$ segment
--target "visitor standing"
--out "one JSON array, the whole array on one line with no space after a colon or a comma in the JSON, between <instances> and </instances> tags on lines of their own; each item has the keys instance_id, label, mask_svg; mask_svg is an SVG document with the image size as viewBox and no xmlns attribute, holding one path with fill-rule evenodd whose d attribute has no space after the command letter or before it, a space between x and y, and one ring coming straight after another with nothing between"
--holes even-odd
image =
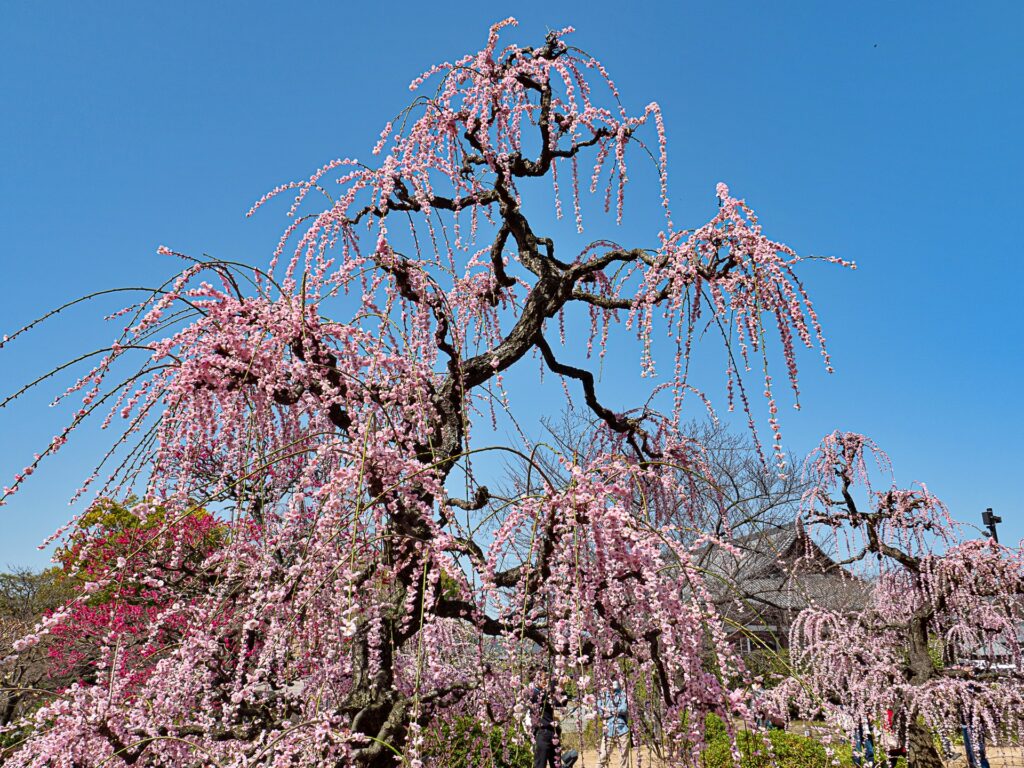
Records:
<instances>
[{"instance_id":1,"label":"visitor standing","mask_svg":"<svg viewBox=\"0 0 1024 768\"><path fill-rule=\"evenodd\" d=\"M612 689L601 694L598 701L598 711L603 721L601 745L599 755L598 768L608 768L613 750L619 752L619 768L628 768L631 764L631 738L628 722L628 705L625 693L619 681L615 680L612 685Z\"/></svg>"},{"instance_id":2,"label":"visitor standing","mask_svg":"<svg viewBox=\"0 0 1024 768\"><path fill-rule=\"evenodd\" d=\"M534 741L534 768L558 768L559 738L560 733L555 713L555 707L560 705L556 698L553 682L547 671L540 671L529 694Z\"/></svg>"},{"instance_id":3,"label":"visitor standing","mask_svg":"<svg viewBox=\"0 0 1024 768\"><path fill-rule=\"evenodd\" d=\"M866 725L862 722L858 722L853 728L852 739L852 761L855 766L865 766L865 768L874 765L875 755L874 739L870 724Z\"/></svg>"}]
</instances>

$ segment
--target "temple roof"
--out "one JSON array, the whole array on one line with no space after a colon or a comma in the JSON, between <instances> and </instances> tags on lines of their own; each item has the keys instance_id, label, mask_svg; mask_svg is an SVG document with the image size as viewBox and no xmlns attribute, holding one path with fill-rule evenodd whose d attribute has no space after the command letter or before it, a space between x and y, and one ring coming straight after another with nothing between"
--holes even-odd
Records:
<instances>
[{"instance_id":1,"label":"temple roof","mask_svg":"<svg viewBox=\"0 0 1024 768\"><path fill-rule=\"evenodd\" d=\"M869 588L868 584L842 568L820 548L798 523L785 526L771 527L735 538L729 543L739 551L735 554L725 547L713 545L697 553L696 562L704 570L716 601L724 606L732 606L728 613L756 614L767 609L797 611L813 606L836 610L854 610L864 606Z\"/></svg>"}]
</instances>

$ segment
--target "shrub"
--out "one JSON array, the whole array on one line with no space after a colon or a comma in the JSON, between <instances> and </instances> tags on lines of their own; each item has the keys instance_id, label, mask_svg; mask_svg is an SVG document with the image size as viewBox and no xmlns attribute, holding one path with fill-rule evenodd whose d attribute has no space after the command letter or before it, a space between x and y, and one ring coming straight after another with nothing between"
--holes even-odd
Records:
<instances>
[{"instance_id":1,"label":"shrub","mask_svg":"<svg viewBox=\"0 0 1024 768\"><path fill-rule=\"evenodd\" d=\"M850 745L839 745L829 754L824 745L814 739L783 731L771 731L764 735L747 731L738 734L737 744L741 755L741 768L835 768L837 758L839 766L852 766ZM710 740L703 754L702 765L706 768L730 768L733 764L730 742L723 729L721 734Z\"/></svg>"},{"instance_id":2,"label":"shrub","mask_svg":"<svg viewBox=\"0 0 1024 768\"><path fill-rule=\"evenodd\" d=\"M531 745L528 740L515 741L513 729L486 725L471 717L461 717L450 723L444 723L426 733L423 755L425 764L437 768L531 768L533 762Z\"/></svg>"},{"instance_id":3,"label":"shrub","mask_svg":"<svg viewBox=\"0 0 1024 768\"><path fill-rule=\"evenodd\" d=\"M721 718L713 714L708 714L705 719L705 738L708 743L722 740L728 740L728 735L725 725Z\"/></svg>"}]
</instances>

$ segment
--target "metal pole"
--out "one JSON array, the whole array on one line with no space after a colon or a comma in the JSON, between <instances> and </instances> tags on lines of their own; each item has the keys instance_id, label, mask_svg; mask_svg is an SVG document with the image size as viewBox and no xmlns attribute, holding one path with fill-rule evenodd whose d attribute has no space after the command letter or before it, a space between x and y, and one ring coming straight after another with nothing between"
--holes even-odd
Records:
<instances>
[{"instance_id":1,"label":"metal pole","mask_svg":"<svg viewBox=\"0 0 1024 768\"><path fill-rule=\"evenodd\" d=\"M987 508L982 514L982 520L984 524L989 530L991 538L998 544L997 528L996 528L997 524L1002 522L1002 518L994 514L992 508Z\"/></svg>"}]
</instances>

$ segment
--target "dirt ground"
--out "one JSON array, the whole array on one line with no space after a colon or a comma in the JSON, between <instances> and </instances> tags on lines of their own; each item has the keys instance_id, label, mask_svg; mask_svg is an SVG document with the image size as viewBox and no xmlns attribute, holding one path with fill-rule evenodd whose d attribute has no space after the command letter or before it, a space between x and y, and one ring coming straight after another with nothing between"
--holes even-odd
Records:
<instances>
[{"instance_id":1,"label":"dirt ground","mask_svg":"<svg viewBox=\"0 0 1024 768\"><path fill-rule=\"evenodd\" d=\"M988 747L987 756L991 768L1024 768L1024 747ZM966 768L967 762L965 757L961 756L945 764L950 768Z\"/></svg>"},{"instance_id":2,"label":"dirt ground","mask_svg":"<svg viewBox=\"0 0 1024 768\"><path fill-rule=\"evenodd\" d=\"M642 755L642 763L638 761L637 749L632 752L629 768L636 768L641 765L645 768L669 768L671 767L657 761L649 750L644 749ZM580 758L574 768L597 768L598 764L598 753L596 749L585 750L580 753ZM619 756L615 754L610 762L610 768L620 768ZM996 768L993 764L992 768Z\"/></svg>"},{"instance_id":3,"label":"dirt ground","mask_svg":"<svg viewBox=\"0 0 1024 768\"><path fill-rule=\"evenodd\" d=\"M987 751L987 755L991 768L1024 768L1024 747L990 747ZM597 768L598 762L598 754L596 750L583 750L575 768ZM643 768L671 768L671 766L658 762L648 750L644 750L642 764ZM949 768L967 768L967 760L961 756L944 764ZM637 753L634 749L630 768L638 768ZM620 768L616 755L610 763L611 768Z\"/></svg>"}]
</instances>

